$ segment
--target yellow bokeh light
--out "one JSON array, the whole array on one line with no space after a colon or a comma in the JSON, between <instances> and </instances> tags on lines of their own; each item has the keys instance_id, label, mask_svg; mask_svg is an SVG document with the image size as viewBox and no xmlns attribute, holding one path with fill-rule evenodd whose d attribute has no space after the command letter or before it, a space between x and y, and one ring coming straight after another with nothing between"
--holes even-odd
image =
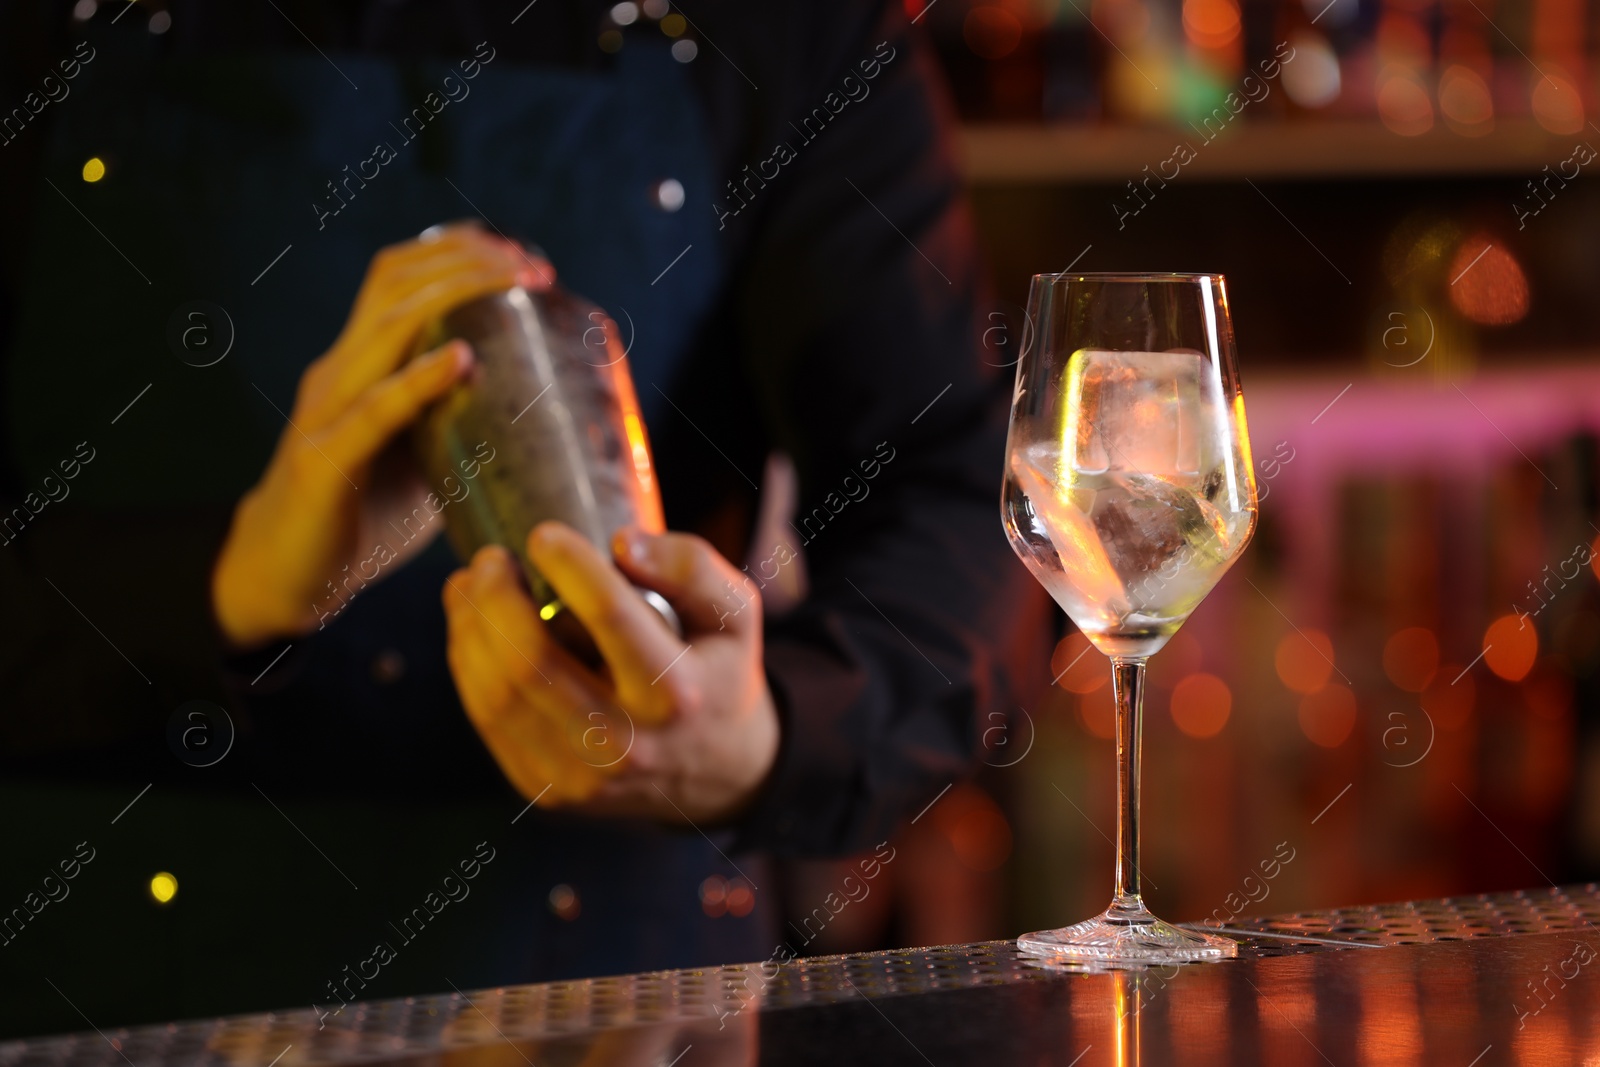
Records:
<instances>
[{"instance_id":1,"label":"yellow bokeh light","mask_svg":"<svg viewBox=\"0 0 1600 1067\"><path fill-rule=\"evenodd\" d=\"M660 27L663 33L670 37L676 38L684 33L687 28L687 22L683 15L675 13L668 15L660 21Z\"/></svg>"},{"instance_id":2,"label":"yellow bokeh light","mask_svg":"<svg viewBox=\"0 0 1600 1067\"><path fill-rule=\"evenodd\" d=\"M165 872L159 872L150 878L149 889L152 896L158 903L163 904L169 903L175 896L178 890L178 882L172 874Z\"/></svg>"},{"instance_id":3,"label":"yellow bokeh light","mask_svg":"<svg viewBox=\"0 0 1600 1067\"><path fill-rule=\"evenodd\" d=\"M98 157L91 157L82 167L82 177L85 182L94 183L102 179L106 172L106 167L103 161Z\"/></svg>"},{"instance_id":4,"label":"yellow bokeh light","mask_svg":"<svg viewBox=\"0 0 1600 1067\"><path fill-rule=\"evenodd\" d=\"M540 608L539 615L541 620L548 621L556 615L559 610L559 602L552 602Z\"/></svg>"}]
</instances>

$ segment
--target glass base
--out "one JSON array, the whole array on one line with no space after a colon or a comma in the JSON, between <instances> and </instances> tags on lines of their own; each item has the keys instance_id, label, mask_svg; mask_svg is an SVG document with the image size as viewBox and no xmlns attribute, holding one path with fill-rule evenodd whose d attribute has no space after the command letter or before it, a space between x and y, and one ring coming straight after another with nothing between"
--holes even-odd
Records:
<instances>
[{"instance_id":1,"label":"glass base","mask_svg":"<svg viewBox=\"0 0 1600 1067\"><path fill-rule=\"evenodd\" d=\"M1132 903L1115 903L1098 917L1060 929L1030 933L1018 939L1018 951L1048 960L1078 961L1095 960L1112 963L1155 964L1220 960L1236 957L1238 944L1230 938L1179 929L1158 919L1136 898Z\"/></svg>"}]
</instances>

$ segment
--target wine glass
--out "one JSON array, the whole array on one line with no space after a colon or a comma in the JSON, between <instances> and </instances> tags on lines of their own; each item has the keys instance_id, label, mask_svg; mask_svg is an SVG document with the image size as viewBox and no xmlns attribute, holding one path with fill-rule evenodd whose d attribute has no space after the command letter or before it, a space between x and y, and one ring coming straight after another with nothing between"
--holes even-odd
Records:
<instances>
[{"instance_id":1,"label":"wine glass","mask_svg":"<svg viewBox=\"0 0 1600 1067\"><path fill-rule=\"evenodd\" d=\"M1100 916L1065 928L1027 934L1018 947L1037 956L1158 964L1235 956L1235 941L1177 928L1154 917L1141 898L1139 859L1139 745L1146 660L1166 643L1244 549L1256 525L1257 495L1223 277L1215 274L1060 274L1034 276L1027 310L1033 333L1018 363L1001 503L1004 526L1015 552L1093 645L1111 659L1116 707L1118 821L1115 897Z\"/></svg>"}]
</instances>

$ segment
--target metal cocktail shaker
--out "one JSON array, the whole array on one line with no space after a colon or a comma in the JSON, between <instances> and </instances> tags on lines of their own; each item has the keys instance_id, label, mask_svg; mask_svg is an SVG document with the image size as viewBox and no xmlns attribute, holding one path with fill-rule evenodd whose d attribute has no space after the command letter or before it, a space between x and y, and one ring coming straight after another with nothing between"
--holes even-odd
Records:
<instances>
[{"instance_id":1,"label":"metal cocktail shaker","mask_svg":"<svg viewBox=\"0 0 1600 1067\"><path fill-rule=\"evenodd\" d=\"M606 552L615 530L627 525L662 533L664 520L650 449L617 327L602 310L558 286L539 293L516 288L461 304L427 327L417 339L417 355L459 337L472 345L476 364L468 375L425 413L413 431L414 446L430 486L439 486L447 476L458 480L464 463L482 462L475 490L446 509L448 537L463 561L487 543L503 545L519 560L540 614L564 646L594 663L598 658L592 640L529 559L524 545L531 529L544 520L558 520L572 526ZM682 633L676 613L659 593L639 590L673 630ZM485 463L483 445L493 450Z\"/></svg>"}]
</instances>

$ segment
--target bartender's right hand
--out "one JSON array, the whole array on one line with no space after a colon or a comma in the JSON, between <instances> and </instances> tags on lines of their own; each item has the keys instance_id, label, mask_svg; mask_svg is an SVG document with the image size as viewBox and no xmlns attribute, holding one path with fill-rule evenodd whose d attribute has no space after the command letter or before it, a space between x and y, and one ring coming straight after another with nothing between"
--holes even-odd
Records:
<instances>
[{"instance_id":1,"label":"bartender's right hand","mask_svg":"<svg viewBox=\"0 0 1600 1067\"><path fill-rule=\"evenodd\" d=\"M455 225L383 250L372 260L346 324L331 348L302 374L291 414L266 471L238 505L211 577L212 613L227 641L240 650L312 631L326 612L348 594L339 584L383 541L392 544L387 522L413 513L429 492L408 455L374 464L391 440L468 370L473 356L465 342L452 342L414 361L405 362L422 326L457 304L517 285L536 290L550 287L555 277L549 263L473 225ZM429 538L419 537L399 548L387 571L424 548Z\"/></svg>"}]
</instances>

